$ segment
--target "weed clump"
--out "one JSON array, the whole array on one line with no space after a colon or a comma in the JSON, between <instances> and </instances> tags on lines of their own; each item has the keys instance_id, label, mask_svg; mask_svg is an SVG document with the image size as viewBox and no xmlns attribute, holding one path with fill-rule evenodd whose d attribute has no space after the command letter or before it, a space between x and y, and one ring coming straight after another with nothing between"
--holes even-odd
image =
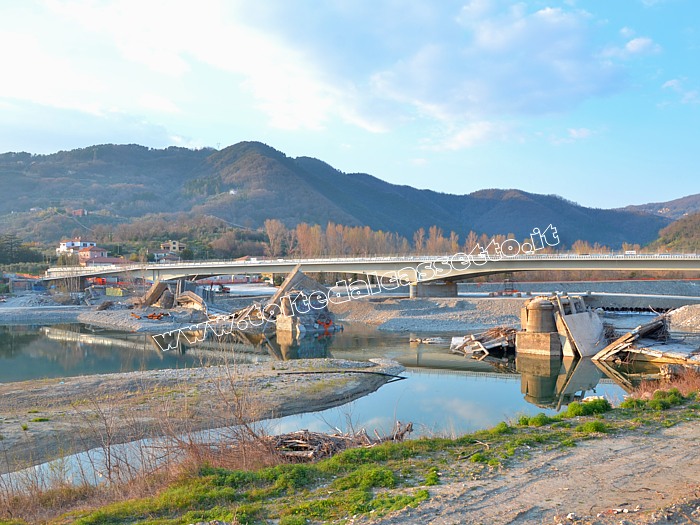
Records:
<instances>
[{"instance_id":1,"label":"weed clump","mask_svg":"<svg viewBox=\"0 0 700 525\"><path fill-rule=\"evenodd\" d=\"M650 409L648 410L662 411L681 404L686 399L676 387L669 390L656 390L652 395L651 399L641 399L637 397L629 397L620 404L620 408L640 410Z\"/></svg>"},{"instance_id":2,"label":"weed clump","mask_svg":"<svg viewBox=\"0 0 700 525\"><path fill-rule=\"evenodd\" d=\"M582 433L586 434L599 433L606 433L610 430L607 425L600 421L589 421L585 423L576 427L575 430Z\"/></svg>"},{"instance_id":3,"label":"weed clump","mask_svg":"<svg viewBox=\"0 0 700 525\"><path fill-rule=\"evenodd\" d=\"M379 467L368 465L363 465L358 469L343 477L336 480L332 483L332 487L342 490L353 488L368 489L381 487L386 488L393 488L396 484L396 478L394 473L391 469L384 467Z\"/></svg>"},{"instance_id":4,"label":"weed clump","mask_svg":"<svg viewBox=\"0 0 700 525\"><path fill-rule=\"evenodd\" d=\"M605 413L613 409L607 399L602 398L600 399L595 399L584 402L573 402L569 404L566 412L562 414L562 417L569 418L580 416L588 416Z\"/></svg>"},{"instance_id":5,"label":"weed clump","mask_svg":"<svg viewBox=\"0 0 700 525\"><path fill-rule=\"evenodd\" d=\"M620 408L637 410L646 408L647 404L647 401L636 397L627 397L619 406Z\"/></svg>"},{"instance_id":6,"label":"weed clump","mask_svg":"<svg viewBox=\"0 0 700 525\"><path fill-rule=\"evenodd\" d=\"M424 484L427 486L433 486L439 484L439 476L438 469L434 467L431 467L427 475L426 475Z\"/></svg>"},{"instance_id":7,"label":"weed clump","mask_svg":"<svg viewBox=\"0 0 700 525\"><path fill-rule=\"evenodd\" d=\"M529 417L527 416L522 416L519 420L519 424L522 426L540 427L551 423L559 421L560 418L556 417L550 417L543 413L539 413L534 416Z\"/></svg>"},{"instance_id":8,"label":"weed clump","mask_svg":"<svg viewBox=\"0 0 700 525\"><path fill-rule=\"evenodd\" d=\"M490 429L489 433L493 435L496 435L509 434L513 432L513 429L505 422L500 422L500 423L491 429Z\"/></svg>"}]
</instances>

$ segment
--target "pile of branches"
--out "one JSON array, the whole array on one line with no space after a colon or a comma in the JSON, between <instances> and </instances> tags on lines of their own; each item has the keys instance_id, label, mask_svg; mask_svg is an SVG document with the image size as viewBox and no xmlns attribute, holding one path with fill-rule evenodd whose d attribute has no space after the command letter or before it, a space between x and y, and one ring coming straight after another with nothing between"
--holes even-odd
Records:
<instances>
[{"instance_id":1,"label":"pile of branches","mask_svg":"<svg viewBox=\"0 0 700 525\"><path fill-rule=\"evenodd\" d=\"M349 448L370 447L389 441L396 442L403 441L413 430L412 423L403 424L398 420L390 436L381 436L374 430L375 437L370 437L364 429L359 432L351 434L345 434L340 432L333 434L327 434L302 430L280 435L267 437L268 445L280 455L294 461L311 461L330 457Z\"/></svg>"}]
</instances>

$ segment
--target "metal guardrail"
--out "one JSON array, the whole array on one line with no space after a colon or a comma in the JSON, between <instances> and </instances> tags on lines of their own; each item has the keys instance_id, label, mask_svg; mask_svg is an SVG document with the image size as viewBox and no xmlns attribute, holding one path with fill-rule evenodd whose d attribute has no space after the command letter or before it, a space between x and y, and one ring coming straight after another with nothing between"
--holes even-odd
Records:
<instances>
[{"instance_id":1,"label":"metal guardrail","mask_svg":"<svg viewBox=\"0 0 700 525\"><path fill-rule=\"evenodd\" d=\"M371 263L376 262L399 263L411 263L446 261L456 261L465 260L466 254L459 253L450 255L398 256L390 256L331 258L295 258L291 259L283 258L259 258L243 260L186 261L166 264L158 263L102 266L89 268L83 267L59 267L49 268L46 273L46 277L55 277L86 276L104 273L175 269L205 267L211 268L220 267L258 267L264 270L265 266L307 264L352 263ZM470 258L486 262L490 261L565 260L664 260L672 259L693 260L700 260L700 255L695 254L613 254L526 254L514 256L500 256L492 255L493 259L486 254L469 255Z\"/></svg>"}]
</instances>

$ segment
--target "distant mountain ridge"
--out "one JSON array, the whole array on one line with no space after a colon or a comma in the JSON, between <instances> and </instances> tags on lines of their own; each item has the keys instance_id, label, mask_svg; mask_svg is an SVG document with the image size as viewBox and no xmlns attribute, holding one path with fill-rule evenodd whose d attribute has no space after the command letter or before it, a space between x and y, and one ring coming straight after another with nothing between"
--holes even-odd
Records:
<instances>
[{"instance_id":1,"label":"distant mountain ridge","mask_svg":"<svg viewBox=\"0 0 700 525\"><path fill-rule=\"evenodd\" d=\"M587 208L553 195L540 195L517 190L487 189L464 195L453 195L388 183L368 174L350 174L339 171L321 160L307 157L292 158L260 142L242 142L220 150L208 149L192 150L173 147L161 150L135 145L101 145L48 155L32 155L28 153L8 153L0 155L0 185L9 189L0 200L0 215L49 208L87 209L101 217L129 220L151 213L185 212L215 216L233 224L259 229L267 218L277 218L290 227L302 222L325 225L329 221L350 226L368 226L373 229L396 232L410 239L416 230L436 225L446 233L455 230L463 240L470 230L488 235L514 233L518 239L524 238L536 227L557 226L562 243L569 245L579 239L617 247L624 242L645 244L656 239L659 230L671 222L670 218L631 208L608 210Z\"/></svg>"},{"instance_id":2,"label":"distant mountain ridge","mask_svg":"<svg viewBox=\"0 0 700 525\"><path fill-rule=\"evenodd\" d=\"M624 208L623 210L644 212L672 219L677 220L685 216L691 215L700 211L700 194L695 194L664 202L650 203L639 205L631 205Z\"/></svg>"}]
</instances>

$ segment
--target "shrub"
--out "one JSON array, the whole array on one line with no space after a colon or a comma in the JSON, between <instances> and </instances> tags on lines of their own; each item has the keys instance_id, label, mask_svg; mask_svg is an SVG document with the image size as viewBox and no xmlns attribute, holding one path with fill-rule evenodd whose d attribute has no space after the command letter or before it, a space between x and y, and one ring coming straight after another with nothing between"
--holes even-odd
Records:
<instances>
[{"instance_id":1,"label":"shrub","mask_svg":"<svg viewBox=\"0 0 700 525\"><path fill-rule=\"evenodd\" d=\"M576 431L578 431L586 434L593 433L604 433L608 432L608 427L603 422L599 421L590 421L576 427Z\"/></svg>"},{"instance_id":2,"label":"shrub","mask_svg":"<svg viewBox=\"0 0 700 525\"><path fill-rule=\"evenodd\" d=\"M564 417L590 416L591 415L604 413L610 411L612 407L607 399L592 399L594 400L583 402L573 402L569 405Z\"/></svg>"},{"instance_id":3,"label":"shrub","mask_svg":"<svg viewBox=\"0 0 700 525\"><path fill-rule=\"evenodd\" d=\"M543 413L539 413L529 418L527 424L528 426L539 427L546 425L553 422L557 421L557 420L548 416Z\"/></svg>"},{"instance_id":4,"label":"shrub","mask_svg":"<svg viewBox=\"0 0 700 525\"><path fill-rule=\"evenodd\" d=\"M634 397L628 397L620 404L620 408L629 409L642 409L646 408L647 402L644 400Z\"/></svg>"},{"instance_id":5,"label":"shrub","mask_svg":"<svg viewBox=\"0 0 700 525\"><path fill-rule=\"evenodd\" d=\"M505 422L500 422L499 424L494 427L489 431L492 435L496 435L512 433L512 428Z\"/></svg>"},{"instance_id":6,"label":"shrub","mask_svg":"<svg viewBox=\"0 0 700 525\"><path fill-rule=\"evenodd\" d=\"M474 454L469 458L471 462L478 463L487 463L489 458L484 454L480 452L478 452Z\"/></svg>"},{"instance_id":7,"label":"shrub","mask_svg":"<svg viewBox=\"0 0 700 525\"><path fill-rule=\"evenodd\" d=\"M668 391L662 390L657 390L653 392L651 399L647 400L640 399L636 397L629 397L620 404L621 408L639 409L666 410L673 406L681 404L685 399L681 393L677 388L672 388Z\"/></svg>"}]
</instances>

